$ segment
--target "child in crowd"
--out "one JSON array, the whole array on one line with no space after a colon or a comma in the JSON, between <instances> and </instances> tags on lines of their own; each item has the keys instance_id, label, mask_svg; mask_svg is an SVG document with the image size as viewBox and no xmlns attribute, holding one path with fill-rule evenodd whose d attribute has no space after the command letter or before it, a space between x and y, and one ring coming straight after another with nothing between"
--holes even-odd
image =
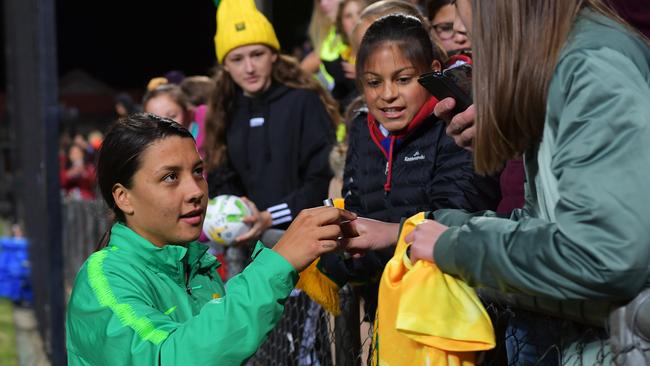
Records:
<instances>
[{"instance_id":1,"label":"child in crowd","mask_svg":"<svg viewBox=\"0 0 650 366\"><path fill-rule=\"evenodd\" d=\"M471 48L471 42L468 36L467 31L460 17L456 16L456 10L453 4L455 0L428 0L426 3L427 16L431 23L432 30L432 34L437 41L439 41L442 46L449 55L456 54Z\"/></svg>"},{"instance_id":2,"label":"child in crowd","mask_svg":"<svg viewBox=\"0 0 650 366\"><path fill-rule=\"evenodd\" d=\"M134 101L132 97L127 93L120 93L116 95L114 100L115 102L114 106L117 117L120 118L127 116L131 114L139 111L139 107Z\"/></svg>"},{"instance_id":3,"label":"child in crowd","mask_svg":"<svg viewBox=\"0 0 650 366\"><path fill-rule=\"evenodd\" d=\"M460 148L445 133L445 124L433 115L433 109L437 101L417 81L420 74L440 69L440 51L434 47L428 31L419 19L401 14L392 14L379 19L372 24L363 38L357 57L356 65L358 82L369 113L360 113L353 121L350 129L343 190L346 208L364 217L390 222L397 222L418 212L446 208L458 208L470 211L477 211L495 208L500 197L497 179L479 176L474 173L471 153ZM337 255L328 255L321 258L322 267L330 277L341 285L349 280L365 281L377 279L392 254L390 249L383 252L368 253L362 258L343 261ZM376 298L374 287L366 299L371 305Z\"/></svg>"},{"instance_id":4,"label":"child in crowd","mask_svg":"<svg viewBox=\"0 0 650 366\"><path fill-rule=\"evenodd\" d=\"M345 110L352 100L359 95L355 84L354 53L350 45L350 38L355 25L359 18L360 13L366 5L366 0L344 0L339 3L335 26L335 37L329 43L325 44L321 51L320 60L323 67L327 74L332 77L333 85L331 92L333 97L339 102L341 110Z\"/></svg>"},{"instance_id":5,"label":"child in crowd","mask_svg":"<svg viewBox=\"0 0 650 366\"><path fill-rule=\"evenodd\" d=\"M201 154L203 154L204 122L206 108L204 104L195 108L189 103L188 99L179 86L172 84L163 84L147 92L143 98L142 106L144 112L151 113L174 120L188 129L196 141L198 147Z\"/></svg>"},{"instance_id":6,"label":"child in crowd","mask_svg":"<svg viewBox=\"0 0 650 366\"><path fill-rule=\"evenodd\" d=\"M207 76L199 75L191 76L185 78L179 85L183 93L187 96L189 103L195 107L207 104L210 95L213 91L214 87L214 80Z\"/></svg>"},{"instance_id":7,"label":"child in crowd","mask_svg":"<svg viewBox=\"0 0 650 366\"><path fill-rule=\"evenodd\" d=\"M395 222L424 208L458 207L473 211L485 209L495 206L498 195L494 179L478 177L473 171L471 154L458 148L444 133L445 125L433 115L433 108L437 102L417 81L418 75L441 68L440 50L434 47L422 22L414 17L398 14L385 17L374 23L374 32L365 35L357 57L357 69L358 81L368 108L368 113L357 116L351 125L350 142L344 177L346 205L355 208L372 218ZM377 199L376 192L382 192L382 199Z\"/></svg>"},{"instance_id":8,"label":"child in crowd","mask_svg":"<svg viewBox=\"0 0 650 366\"><path fill-rule=\"evenodd\" d=\"M89 200L95 198L95 166L86 158L86 149L78 143L74 143L67 148L67 155L64 163L60 169L60 176L61 188L65 191L66 196L78 199L84 199Z\"/></svg>"},{"instance_id":9,"label":"child in crowd","mask_svg":"<svg viewBox=\"0 0 650 366\"><path fill-rule=\"evenodd\" d=\"M328 155L334 143L334 125L340 121L337 105L317 81L300 69L295 60L279 54L280 47L273 28L266 18L255 8L252 0L242 2L227 0L221 2L217 14L219 26L215 38L217 54L220 65L215 77L215 87L207 110L205 148L210 195L233 194L244 196L253 213L244 220L251 224L251 230L236 239L240 243L259 238L269 227L285 229L301 209L320 205L327 194L327 187L332 174L328 164ZM237 27L241 22L246 28Z\"/></svg>"},{"instance_id":10,"label":"child in crowd","mask_svg":"<svg viewBox=\"0 0 650 366\"><path fill-rule=\"evenodd\" d=\"M340 0L313 0L313 10L308 28L309 37L313 50L304 57L301 62L300 67L310 74L317 74L321 68L321 51L325 48L334 48L340 41L336 36L336 29L335 24L337 16ZM329 75L318 75L322 77L322 82L329 87L333 81ZM320 70L321 73L325 70Z\"/></svg>"},{"instance_id":11,"label":"child in crowd","mask_svg":"<svg viewBox=\"0 0 650 366\"><path fill-rule=\"evenodd\" d=\"M365 7L360 14L358 19L349 34L347 40L350 45L351 59L355 59L361 40L367 29L375 20L385 15L396 13L400 13L416 17L420 20L427 26L426 20L417 7L410 3L400 0L381 0ZM338 143L332 151L330 155L330 164L334 173L334 177L330 183L329 196L335 198L341 197L341 190L343 182L343 168L345 165L345 157L347 153L347 130L359 112L367 112L367 108L362 97L360 96L350 102L346 109L344 116L345 128L344 130L345 134L339 132L341 128L337 131L337 137L344 136L338 139ZM353 65L346 65L346 73L349 73L348 66L353 66L350 75L354 75L356 80L356 71ZM444 57L441 53L440 57Z\"/></svg>"}]
</instances>

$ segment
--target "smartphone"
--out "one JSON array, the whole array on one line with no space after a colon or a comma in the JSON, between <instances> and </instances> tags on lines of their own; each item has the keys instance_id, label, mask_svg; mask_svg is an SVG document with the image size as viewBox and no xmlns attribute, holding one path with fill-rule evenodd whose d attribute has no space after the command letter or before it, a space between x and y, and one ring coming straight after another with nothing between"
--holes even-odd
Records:
<instances>
[{"instance_id":1,"label":"smartphone","mask_svg":"<svg viewBox=\"0 0 650 366\"><path fill-rule=\"evenodd\" d=\"M418 78L418 82L439 100L449 97L455 98L456 104L453 113L456 114L464 111L473 103L472 98L472 90L471 83L472 72L471 65L467 64L463 64L458 66L440 71L436 71L423 74Z\"/></svg>"}]
</instances>

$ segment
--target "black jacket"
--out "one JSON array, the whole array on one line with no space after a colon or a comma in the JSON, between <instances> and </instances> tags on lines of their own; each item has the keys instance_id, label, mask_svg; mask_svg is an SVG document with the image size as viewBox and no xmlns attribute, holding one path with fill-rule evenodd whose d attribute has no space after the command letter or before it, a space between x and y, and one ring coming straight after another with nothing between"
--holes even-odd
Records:
<instances>
[{"instance_id":1,"label":"black jacket","mask_svg":"<svg viewBox=\"0 0 650 366\"><path fill-rule=\"evenodd\" d=\"M437 120L433 115L427 118L394 149L390 191L385 191L387 159L378 146L372 139L367 120L367 114L363 113L353 120L349 134L349 146L345 165L343 193L346 208L362 216L388 222L400 222L401 218L405 218L422 211L433 211L443 208L460 208L471 212L496 208L500 198L498 180L491 177L482 177L474 173L472 157L471 153L457 146L451 138L446 135L444 122Z\"/></svg>"},{"instance_id":2,"label":"black jacket","mask_svg":"<svg viewBox=\"0 0 650 366\"><path fill-rule=\"evenodd\" d=\"M352 122L349 133L349 144L344 175L343 195L345 199L345 208L364 217L396 223L421 211L432 211L443 208L460 208L471 212L496 208L500 198L499 182L496 178L478 176L474 171L471 153L457 146L445 132L445 124L432 115L424 120L394 148L390 184L387 189L387 158L372 137L366 113L361 113ZM318 268L339 285L349 282L367 285L358 288L365 298L366 312L371 320L374 316L377 298L377 282L385 265L392 256L392 247L385 250L370 252L358 259L343 259L335 254L324 254Z\"/></svg>"},{"instance_id":3,"label":"black jacket","mask_svg":"<svg viewBox=\"0 0 650 366\"><path fill-rule=\"evenodd\" d=\"M333 124L317 93L309 90L289 88L283 85L273 84L269 90L257 98L245 97L240 89L232 121L227 130L228 162L208 174L210 197L222 194L245 195L255 203L260 210L267 210L272 214L274 227L285 228L302 209L321 205L327 194L329 182L333 175L328 163L328 157L335 140Z\"/></svg>"}]
</instances>

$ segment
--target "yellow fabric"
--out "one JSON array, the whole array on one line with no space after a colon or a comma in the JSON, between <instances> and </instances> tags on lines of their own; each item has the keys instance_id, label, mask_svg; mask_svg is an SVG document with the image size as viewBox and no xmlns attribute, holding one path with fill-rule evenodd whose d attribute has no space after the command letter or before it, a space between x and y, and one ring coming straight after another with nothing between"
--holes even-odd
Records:
<instances>
[{"instance_id":1,"label":"yellow fabric","mask_svg":"<svg viewBox=\"0 0 650 366\"><path fill-rule=\"evenodd\" d=\"M253 44L264 44L276 50L280 50L280 45L272 25L262 13L258 11L253 0L222 0L217 10L217 30L214 38L218 62L222 64L225 57L231 50L241 46Z\"/></svg>"},{"instance_id":2,"label":"yellow fabric","mask_svg":"<svg viewBox=\"0 0 650 366\"><path fill-rule=\"evenodd\" d=\"M333 201L334 207L341 209L345 209L345 205L344 198L334 198Z\"/></svg>"},{"instance_id":3,"label":"yellow fabric","mask_svg":"<svg viewBox=\"0 0 650 366\"><path fill-rule=\"evenodd\" d=\"M162 85L170 83L167 81L169 80L164 77L154 77L148 82L147 87L147 91L151 91L157 88Z\"/></svg>"},{"instance_id":4,"label":"yellow fabric","mask_svg":"<svg viewBox=\"0 0 650 366\"><path fill-rule=\"evenodd\" d=\"M435 366L458 365L467 366L475 364L475 351L487 350L495 347L495 339L493 327L489 317L473 289L463 282L440 271L433 263L421 260L412 265L408 258L405 237L425 218L424 213L419 213L406 220L402 227L394 256L387 265L380 281L378 306L374 332L373 364L384 366L407 365L422 365Z\"/></svg>"},{"instance_id":5,"label":"yellow fabric","mask_svg":"<svg viewBox=\"0 0 650 366\"><path fill-rule=\"evenodd\" d=\"M341 52L341 56L343 60L353 65L357 64L356 63L356 55L352 53L352 48L348 46Z\"/></svg>"},{"instance_id":6,"label":"yellow fabric","mask_svg":"<svg viewBox=\"0 0 650 366\"><path fill-rule=\"evenodd\" d=\"M303 291L315 302L322 306L327 311L331 313L332 315L337 316L341 313L339 293L339 287L329 278L320 271L317 266L320 259L318 258L307 268L300 273L300 278L295 287Z\"/></svg>"},{"instance_id":7,"label":"yellow fabric","mask_svg":"<svg viewBox=\"0 0 650 366\"><path fill-rule=\"evenodd\" d=\"M319 270L317 266L320 258L318 258L300 273L300 277L296 287L304 292L314 301L320 305L334 316L338 316L341 312L339 293L339 288L337 284ZM333 199L334 207L344 209L344 199L340 198Z\"/></svg>"},{"instance_id":8,"label":"yellow fabric","mask_svg":"<svg viewBox=\"0 0 650 366\"><path fill-rule=\"evenodd\" d=\"M321 60L328 61L333 61L339 58L348 46L344 43L341 38L338 34L335 26L332 26L329 31L328 34L322 44L320 55Z\"/></svg>"}]
</instances>

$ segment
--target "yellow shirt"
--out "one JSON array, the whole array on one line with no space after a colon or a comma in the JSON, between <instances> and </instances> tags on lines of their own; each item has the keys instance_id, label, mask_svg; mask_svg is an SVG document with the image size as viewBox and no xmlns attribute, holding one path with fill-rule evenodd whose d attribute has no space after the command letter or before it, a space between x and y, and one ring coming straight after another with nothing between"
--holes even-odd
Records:
<instances>
[{"instance_id":1,"label":"yellow shirt","mask_svg":"<svg viewBox=\"0 0 650 366\"><path fill-rule=\"evenodd\" d=\"M473 289L463 282L440 271L435 264L425 261L418 261L412 265L406 254L408 246L404 238L425 218L424 213L419 213L406 220L402 227L395 253L383 272L379 289L379 299L373 339L373 364L382 366L411 365L443 366L450 365L468 366L475 364L475 352L490 349L496 345L493 327L489 317Z\"/></svg>"}]
</instances>

